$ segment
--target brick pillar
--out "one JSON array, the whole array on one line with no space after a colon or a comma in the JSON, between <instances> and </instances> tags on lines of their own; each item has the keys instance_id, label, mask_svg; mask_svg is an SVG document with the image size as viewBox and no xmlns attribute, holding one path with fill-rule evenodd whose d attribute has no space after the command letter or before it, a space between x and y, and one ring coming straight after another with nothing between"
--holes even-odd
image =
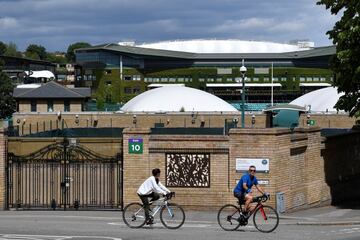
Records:
<instances>
[{"instance_id":1,"label":"brick pillar","mask_svg":"<svg viewBox=\"0 0 360 240\"><path fill-rule=\"evenodd\" d=\"M258 179L267 182L267 185L260 185L264 190L272 195L271 201L268 204L275 206L275 193L281 191L286 191L289 187L285 180L288 176L290 144L290 129L272 128L257 128L251 129L247 128L243 129L238 128L230 130L229 138L230 162L230 185L235 186L236 180L240 179L244 172L236 173L236 158L246 158L269 159L269 173L264 173L258 172L256 175ZM255 190L255 196L257 194Z\"/></svg>"},{"instance_id":2,"label":"brick pillar","mask_svg":"<svg viewBox=\"0 0 360 240\"><path fill-rule=\"evenodd\" d=\"M151 132L149 128L127 128L123 130L123 170L124 168L123 177L123 194L124 206L129 203L135 201L139 201L136 191L141 184L147 177L151 176L151 170L149 158L149 138ZM129 153L129 139L133 139L135 138L139 139L141 138L143 142L143 154L135 154Z\"/></svg>"},{"instance_id":3,"label":"brick pillar","mask_svg":"<svg viewBox=\"0 0 360 240\"><path fill-rule=\"evenodd\" d=\"M6 185L5 169L6 153L6 149L7 143L6 139L5 130L2 128L0 128L0 210L4 210L5 209Z\"/></svg>"},{"instance_id":4,"label":"brick pillar","mask_svg":"<svg viewBox=\"0 0 360 240\"><path fill-rule=\"evenodd\" d=\"M301 133L305 133L307 136L307 147L305 155L305 167L306 171L305 182L307 190L307 204L309 205L320 204L325 201L330 200L330 191L326 183L325 178L324 160L321 155L321 129L318 127L312 127L308 128L300 128L295 132Z\"/></svg>"}]
</instances>

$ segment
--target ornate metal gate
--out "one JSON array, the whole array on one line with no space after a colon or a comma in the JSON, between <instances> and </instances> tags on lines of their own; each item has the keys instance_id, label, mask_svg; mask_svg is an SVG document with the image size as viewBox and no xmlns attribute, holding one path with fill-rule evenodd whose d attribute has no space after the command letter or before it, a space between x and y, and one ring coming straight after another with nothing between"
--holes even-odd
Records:
<instances>
[{"instance_id":1,"label":"ornate metal gate","mask_svg":"<svg viewBox=\"0 0 360 240\"><path fill-rule=\"evenodd\" d=\"M19 209L83 209L122 209L122 157L120 153L112 157L100 155L82 146L71 145L66 138L63 143L50 145L26 156L17 156L11 153L8 154L7 169L7 207Z\"/></svg>"}]
</instances>

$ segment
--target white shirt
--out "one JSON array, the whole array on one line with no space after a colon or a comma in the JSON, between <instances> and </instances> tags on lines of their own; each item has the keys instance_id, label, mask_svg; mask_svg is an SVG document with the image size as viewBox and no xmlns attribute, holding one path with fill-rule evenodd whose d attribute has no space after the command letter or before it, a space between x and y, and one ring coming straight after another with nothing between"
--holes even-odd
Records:
<instances>
[{"instance_id":1,"label":"white shirt","mask_svg":"<svg viewBox=\"0 0 360 240\"><path fill-rule=\"evenodd\" d=\"M168 189L163 185L159 181L157 185L156 180L154 176L152 176L145 180L136 192L140 195L148 195L154 192L154 191L156 192L164 195L171 192L169 189Z\"/></svg>"}]
</instances>

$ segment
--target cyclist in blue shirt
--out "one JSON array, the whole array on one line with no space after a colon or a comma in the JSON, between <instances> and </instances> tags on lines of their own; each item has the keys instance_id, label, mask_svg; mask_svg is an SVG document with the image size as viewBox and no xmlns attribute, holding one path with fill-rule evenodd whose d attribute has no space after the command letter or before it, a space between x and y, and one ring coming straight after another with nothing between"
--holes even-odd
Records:
<instances>
[{"instance_id":1,"label":"cyclist in blue shirt","mask_svg":"<svg viewBox=\"0 0 360 240\"><path fill-rule=\"evenodd\" d=\"M250 210L250 204L251 204L253 200L252 189L253 184L261 194L265 194L265 193L258 184L257 178L255 176L256 171L256 167L252 165L249 168L249 169L248 173L244 174L241 178L234 190L234 196L239 199L239 202L245 202L244 207L245 214L247 214Z\"/></svg>"}]
</instances>

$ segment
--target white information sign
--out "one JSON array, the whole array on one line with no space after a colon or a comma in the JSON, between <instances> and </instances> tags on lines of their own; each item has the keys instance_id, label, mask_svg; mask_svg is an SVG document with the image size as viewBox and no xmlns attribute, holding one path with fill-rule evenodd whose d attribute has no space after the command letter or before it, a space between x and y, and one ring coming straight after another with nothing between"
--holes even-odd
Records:
<instances>
[{"instance_id":1,"label":"white information sign","mask_svg":"<svg viewBox=\"0 0 360 240\"><path fill-rule=\"evenodd\" d=\"M261 185L269 185L269 180L262 180L258 179L258 184ZM237 179L235 182L235 185L237 185L240 180L241 179Z\"/></svg>"},{"instance_id":2,"label":"white information sign","mask_svg":"<svg viewBox=\"0 0 360 240\"><path fill-rule=\"evenodd\" d=\"M264 172L268 173L269 171L269 159L267 158L236 158L236 172L239 172L248 171L249 167L252 165L256 167L256 171L259 172Z\"/></svg>"},{"instance_id":3,"label":"white information sign","mask_svg":"<svg viewBox=\"0 0 360 240\"><path fill-rule=\"evenodd\" d=\"M258 184L263 185L268 185L269 184L269 180L262 180L258 179Z\"/></svg>"}]
</instances>

